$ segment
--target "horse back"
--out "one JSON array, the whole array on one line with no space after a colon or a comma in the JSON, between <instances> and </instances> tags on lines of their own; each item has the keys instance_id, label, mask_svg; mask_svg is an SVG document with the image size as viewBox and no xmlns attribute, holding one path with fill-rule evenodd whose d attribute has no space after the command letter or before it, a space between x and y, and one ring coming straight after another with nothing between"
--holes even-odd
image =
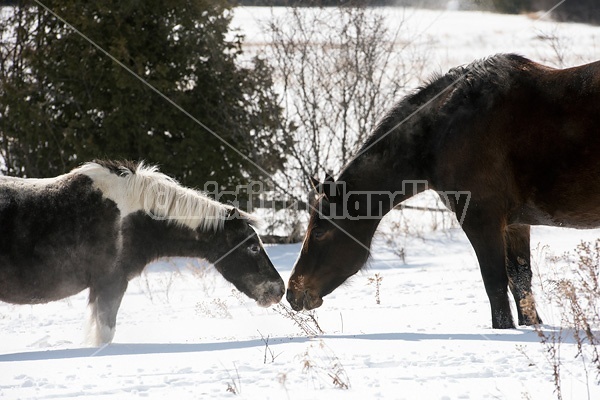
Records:
<instances>
[{"instance_id":1,"label":"horse back","mask_svg":"<svg viewBox=\"0 0 600 400\"><path fill-rule=\"evenodd\" d=\"M463 100L462 105L471 111L461 110L446 129L440 148L442 155L438 164L438 176L443 185L473 192L473 200L488 204L507 216L507 223L543 224L587 228L600 226L600 99L600 62L567 69L552 69L527 60L519 63L506 74L506 82L491 82L490 87L475 95L476 101Z\"/></svg>"}]
</instances>

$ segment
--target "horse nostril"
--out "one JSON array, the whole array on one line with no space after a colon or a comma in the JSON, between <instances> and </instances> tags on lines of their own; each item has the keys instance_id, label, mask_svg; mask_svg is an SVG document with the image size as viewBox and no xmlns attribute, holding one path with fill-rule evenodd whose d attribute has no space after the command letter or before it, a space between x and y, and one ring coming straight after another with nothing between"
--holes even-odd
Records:
<instances>
[{"instance_id":1,"label":"horse nostril","mask_svg":"<svg viewBox=\"0 0 600 400\"><path fill-rule=\"evenodd\" d=\"M272 286L269 292L270 295L278 301L284 296L285 292L285 287L282 283L282 285L276 285Z\"/></svg>"},{"instance_id":2,"label":"horse nostril","mask_svg":"<svg viewBox=\"0 0 600 400\"><path fill-rule=\"evenodd\" d=\"M294 296L290 289L288 289L286 295L286 300L291 304L294 300Z\"/></svg>"}]
</instances>

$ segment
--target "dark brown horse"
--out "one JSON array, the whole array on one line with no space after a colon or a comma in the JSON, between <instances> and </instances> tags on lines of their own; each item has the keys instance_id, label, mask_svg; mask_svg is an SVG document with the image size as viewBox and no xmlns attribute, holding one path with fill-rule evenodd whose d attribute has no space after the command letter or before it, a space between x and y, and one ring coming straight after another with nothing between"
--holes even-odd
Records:
<instances>
[{"instance_id":1,"label":"dark brown horse","mask_svg":"<svg viewBox=\"0 0 600 400\"><path fill-rule=\"evenodd\" d=\"M600 227L600 62L562 70L546 67L516 55L498 55L450 71L400 102L387 113L354 159L344 168L336 182L331 179L317 186L321 195L316 198L303 247L289 282L287 298L294 310L317 308L322 304L324 297L361 269L368 259L371 241L380 220L394 206L426 188L435 189L458 216L464 230L475 250L490 303L493 328L514 328L514 324L509 305L508 292L509 287L517 304L519 324L531 324L539 321L531 292L530 225L542 225L584 228Z\"/></svg>"}]
</instances>

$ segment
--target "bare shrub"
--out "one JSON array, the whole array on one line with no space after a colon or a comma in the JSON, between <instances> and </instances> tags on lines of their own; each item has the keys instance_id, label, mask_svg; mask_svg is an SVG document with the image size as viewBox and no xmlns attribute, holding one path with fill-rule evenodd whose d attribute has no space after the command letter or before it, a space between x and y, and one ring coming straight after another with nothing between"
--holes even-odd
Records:
<instances>
[{"instance_id":1,"label":"bare shrub","mask_svg":"<svg viewBox=\"0 0 600 400\"><path fill-rule=\"evenodd\" d=\"M375 273L373 277L369 277L368 279L368 283L369 285L373 285L375 288L375 296L376 304L379 305L381 304L380 293L381 281L382 283L383 278L379 273Z\"/></svg>"},{"instance_id":2,"label":"bare shrub","mask_svg":"<svg viewBox=\"0 0 600 400\"><path fill-rule=\"evenodd\" d=\"M394 20L394 28L390 30L385 14L376 8L359 7L309 8L291 8L282 15L273 16L264 29L270 38L265 50L274 70L274 77L282 95L282 105L288 125L286 129L292 137L292 145L282 180L286 180L290 192L305 194L306 186L298 182L308 182L310 177L321 176L326 172L336 173L349 160L375 126L380 116L411 86L416 86L426 63L426 52L416 46L402 17Z\"/></svg>"},{"instance_id":3,"label":"bare shrub","mask_svg":"<svg viewBox=\"0 0 600 400\"><path fill-rule=\"evenodd\" d=\"M170 271L153 272L143 271L140 277L140 288L145 295L150 299L151 303L155 303L155 293L164 293L164 299L160 299L160 296L158 297L163 303L168 304L170 303L170 294L172 286L176 279L181 278L181 272L176 264L170 259L163 261L172 268Z\"/></svg>"},{"instance_id":4,"label":"bare shrub","mask_svg":"<svg viewBox=\"0 0 600 400\"><path fill-rule=\"evenodd\" d=\"M379 226L376 234L395 255L405 264L408 253L409 242L415 238L425 240L428 234L432 232L443 232L448 235L452 229L459 228L460 224L455 216L431 190L416 197L414 202L423 205L409 205L403 204L394 209L386 215Z\"/></svg>"},{"instance_id":5,"label":"bare shrub","mask_svg":"<svg viewBox=\"0 0 600 400\"><path fill-rule=\"evenodd\" d=\"M296 312L286 306L282 303L278 303L273 309L281 315L288 319L292 320L295 325L306 335L310 337L314 337L325 333L319 325L316 316L316 312L313 310Z\"/></svg>"},{"instance_id":6,"label":"bare shrub","mask_svg":"<svg viewBox=\"0 0 600 400\"><path fill-rule=\"evenodd\" d=\"M217 275L213 266L207 262L201 261L202 262L193 263L191 262L186 265L186 268L192 275L202 286L202 293L208 295L213 293L215 289L216 285Z\"/></svg>"},{"instance_id":7,"label":"bare shrub","mask_svg":"<svg viewBox=\"0 0 600 400\"><path fill-rule=\"evenodd\" d=\"M227 381L227 386L226 391L235 395L241 394L241 381L238 369L234 361L234 364L233 362L235 372L235 376L232 376L232 375L229 370L225 368L226 373L227 372L229 379L229 381Z\"/></svg>"},{"instance_id":8,"label":"bare shrub","mask_svg":"<svg viewBox=\"0 0 600 400\"><path fill-rule=\"evenodd\" d=\"M261 239L263 243L276 244L285 244L301 242L304 235L304 228L308 222L306 214L304 211L305 205L297 202L290 202L287 208L279 210L272 209L267 211L261 216L267 225L261 229Z\"/></svg>"},{"instance_id":9,"label":"bare shrub","mask_svg":"<svg viewBox=\"0 0 600 400\"><path fill-rule=\"evenodd\" d=\"M267 364L267 361L270 360L270 363L274 363L276 358L282 353L276 354L275 354L269 345L269 335L265 338L262 333L259 331L258 332L261 337L261 339L265 345L265 348L263 362L265 364ZM267 356L269 355L270 357Z\"/></svg>"},{"instance_id":10,"label":"bare shrub","mask_svg":"<svg viewBox=\"0 0 600 400\"><path fill-rule=\"evenodd\" d=\"M275 76L282 85L284 106L287 121L291 123L294 145L288 167L293 169L294 178L308 178L324 172L337 170L348 161L374 127L379 117L421 72L427 58L412 51L411 42L401 42L399 33L404 29L404 21L398 21L396 31L389 30L385 15L374 9L363 7L344 7L340 8L292 8L282 18L272 18L267 29L271 39L270 50L273 54Z\"/></svg>"},{"instance_id":11,"label":"bare shrub","mask_svg":"<svg viewBox=\"0 0 600 400\"><path fill-rule=\"evenodd\" d=\"M569 43L566 43L567 39L563 36L560 35L558 27L555 26L551 29L546 31L540 30L537 31L537 38L548 46L551 50L550 57L540 57L541 60L554 65L558 68L564 68L566 64L566 59L570 49Z\"/></svg>"},{"instance_id":12,"label":"bare shrub","mask_svg":"<svg viewBox=\"0 0 600 400\"><path fill-rule=\"evenodd\" d=\"M560 329L547 331L538 324L535 328L544 346L547 360L552 368L553 380L555 387L555 393L558 399L562 399L561 374L561 344L572 338L577 348L576 357L581 359L585 375L589 382L590 372L594 371L595 384L600 385L600 263L600 239L595 242L581 242L574 252L563 255L560 260L567 263L572 273L572 279L559 278L549 280L542 289L547 298L557 306L560 312L561 325Z\"/></svg>"},{"instance_id":13,"label":"bare shrub","mask_svg":"<svg viewBox=\"0 0 600 400\"><path fill-rule=\"evenodd\" d=\"M210 318L232 319L233 317L229 310L227 303L219 298L215 298L210 301L210 303L203 301L197 303L195 309L198 314L205 315Z\"/></svg>"},{"instance_id":14,"label":"bare shrub","mask_svg":"<svg viewBox=\"0 0 600 400\"><path fill-rule=\"evenodd\" d=\"M310 376L314 386L319 389L326 385L331 385L336 388L343 389L350 389L350 383L349 378L340 360L328 346L320 339L318 344L312 343L301 356L302 367L304 373Z\"/></svg>"}]
</instances>

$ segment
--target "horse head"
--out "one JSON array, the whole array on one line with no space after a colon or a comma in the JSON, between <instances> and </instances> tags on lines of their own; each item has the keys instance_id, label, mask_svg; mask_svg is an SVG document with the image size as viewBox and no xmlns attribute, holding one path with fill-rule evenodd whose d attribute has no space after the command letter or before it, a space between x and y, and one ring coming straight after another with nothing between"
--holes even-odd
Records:
<instances>
[{"instance_id":1,"label":"horse head","mask_svg":"<svg viewBox=\"0 0 600 400\"><path fill-rule=\"evenodd\" d=\"M346 214L345 197L344 193L340 192L338 183L329 174L323 182L313 179L311 191L314 195L310 202L310 219L300 255L294 266L289 282L286 298L294 310L313 309L322 305L324 296L329 294L362 268L369 256L370 237L367 233L370 229L371 221L352 218Z\"/></svg>"},{"instance_id":2,"label":"horse head","mask_svg":"<svg viewBox=\"0 0 600 400\"><path fill-rule=\"evenodd\" d=\"M254 300L262 307L268 307L279 302L285 291L285 286L281 277L274 267L265 251L261 241L251 224L255 221L248 215L233 208L227 212L223 226L223 230L215 233L214 249L211 258L217 270L239 290Z\"/></svg>"}]
</instances>

